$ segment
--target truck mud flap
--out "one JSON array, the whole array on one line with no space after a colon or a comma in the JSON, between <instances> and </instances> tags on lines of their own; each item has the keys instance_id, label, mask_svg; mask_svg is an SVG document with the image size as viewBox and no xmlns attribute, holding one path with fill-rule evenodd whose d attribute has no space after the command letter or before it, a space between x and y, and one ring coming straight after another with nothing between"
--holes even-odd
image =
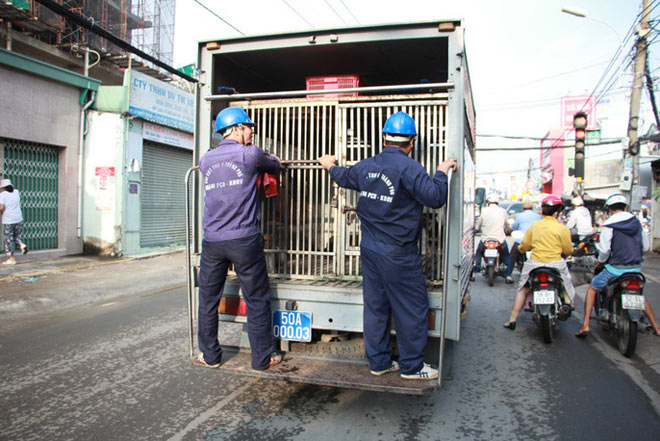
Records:
<instances>
[{"instance_id":1,"label":"truck mud flap","mask_svg":"<svg viewBox=\"0 0 660 441\"><path fill-rule=\"evenodd\" d=\"M287 352L282 363L263 371L257 371L250 368L250 353L246 351L239 351L234 347L223 347L223 360L219 371L240 375L264 378L289 382L381 392L386 392L413 395L422 395L430 393L437 388L437 380L402 380L397 372L378 376L370 374L369 366L364 362L311 357L300 353Z\"/></svg>"}]
</instances>

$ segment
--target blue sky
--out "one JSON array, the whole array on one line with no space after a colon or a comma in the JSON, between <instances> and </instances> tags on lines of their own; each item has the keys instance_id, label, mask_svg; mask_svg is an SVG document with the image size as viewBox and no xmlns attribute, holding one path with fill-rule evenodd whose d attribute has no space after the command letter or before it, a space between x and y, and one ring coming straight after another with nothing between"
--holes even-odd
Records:
<instances>
[{"instance_id":1,"label":"blue sky","mask_svg":"<svg viewBox=\"0 0 660 441\"><path fill-rule=\"evenodd\" d=\"M456 18L465 19L466 45L477 112L477 134L543 136L550 128L559 126L561 96L590 94L618 49L620 37L626 36L641 10L642 0L465 0L459 1L423 0L247 0L239 1L199 0L246 35L278 33L315 28L327 28L360 25ZM195 60L196 42L200 40L241 36L237 32L207 11L193 0L177 0L174 56L175 66L187 64ZM479 172L511 169L511 163L524 167L530 156L537 157L538 153L482 153L478 156ZM478 147L536 146L538 141L478 138ZM561 12L563 6L577 7L586 11L593 17L608 23L616 32L606 25L595 20L574 17ZM629 93L632 79L629 68L613 86L622 94ZM660 58L653 54L657 46L651 45L651 70L660 67ZM625 129L620 122L610 129L612 136L625 136ZM629 39L624 47L624 55L629 55L634 40ZM620 56L618 60L624 62L631 57ZM660 15L659 6L651 17ZM503 155L511 159L502 162Z\"/></svg>"}]
</instances>

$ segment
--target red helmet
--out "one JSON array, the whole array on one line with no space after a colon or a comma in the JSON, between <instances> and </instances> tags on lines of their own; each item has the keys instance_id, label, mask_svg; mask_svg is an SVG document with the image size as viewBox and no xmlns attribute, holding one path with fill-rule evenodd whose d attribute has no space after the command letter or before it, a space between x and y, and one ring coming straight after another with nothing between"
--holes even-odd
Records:
<instances>
[{"instance_id":1,"label":"red helmet","mask_svg":"<svg viewBox=\"0 0 660 441\"><path fill-rule=\"evenodd\" d=\"M561 198L555 195L552 194L547 196L542 200L542 206L547 206L552 207L560 205L563 205Z\"/></svg>"}]
</instances>

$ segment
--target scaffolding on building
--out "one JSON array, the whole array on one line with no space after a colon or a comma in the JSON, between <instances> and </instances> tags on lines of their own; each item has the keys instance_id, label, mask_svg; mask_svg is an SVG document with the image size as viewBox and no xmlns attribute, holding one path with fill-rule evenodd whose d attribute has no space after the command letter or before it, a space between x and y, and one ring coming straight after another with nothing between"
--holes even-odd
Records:
<instances>
[{"instance_id":1,"label":"scaffolding on building","mask_svg":"<svg viewBox=\"0 0 660 441\"><path fill-rule=\"evenodd\" d=\"M166 64L172 65L175 10L175 0L53 0L71 12L84 18ZM122 49L107 40L53 12L48 8L33 0L5 0L0 3L0 21L11 23L14 28L27 32L37 39L65 50L72 51L80 47L87 47L101 54L102 58L125 68L130 64L136 67L136 61ZM160 71L146 61L137 61L142 70ZM167 77L161 72L160 77Z\"/></svg>"}]
</instances>

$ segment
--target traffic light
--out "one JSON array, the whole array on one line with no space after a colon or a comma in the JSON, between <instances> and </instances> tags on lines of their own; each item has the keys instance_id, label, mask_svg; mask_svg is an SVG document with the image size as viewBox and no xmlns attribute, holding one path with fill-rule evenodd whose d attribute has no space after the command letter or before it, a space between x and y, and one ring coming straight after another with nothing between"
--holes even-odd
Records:
<instances>
[{"instance_id":1,"label":"traffic light","mask_svg":"<svg viewBox=\"0 0 660 441\"><path fill-rule=\"evenodd\" d=\"M579 112L574 115L573 123L575 132L575 163L574 174L576 178L584 179L585 144L586 140L587 114L583 112Z\"/></svg>"}]
</instances>

